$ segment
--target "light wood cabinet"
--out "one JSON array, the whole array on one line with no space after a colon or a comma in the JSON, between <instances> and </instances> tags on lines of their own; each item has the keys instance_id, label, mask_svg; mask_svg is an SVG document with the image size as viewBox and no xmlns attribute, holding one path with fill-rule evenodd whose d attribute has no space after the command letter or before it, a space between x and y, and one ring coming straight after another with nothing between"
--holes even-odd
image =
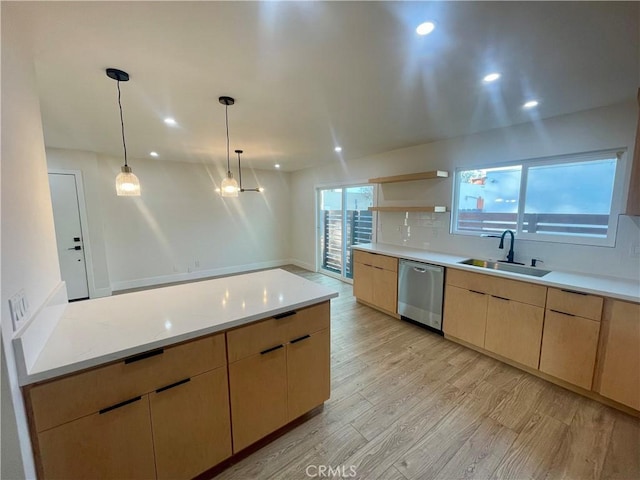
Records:
<instances>
[{"instance_id":1,"label":"light wood cabinet","mask_svg":"<svg viewBox=\"0 0 640 480\"><path fill-rule=\"evenodd\" d=\"M585 389L590 390L592 386L598 343L603 302L603 297L564 289L549 288L547 298L544 329L540 362L540 371Z\"/></svg>"},{"instance_id":2,"label":"light wood cabinet","mask_svg":"<svg viewBox=\"0 0 640 480\"><path fill-rule=\"evenodd\" d=\"M484 348L488 301L489 295L482 292L468 290L451 285L447 285L445 292L443 329L444 333L462 340L482 348Z\"/></svg>"},{"instance_id":3,"label":"light wood cabinet","mask_svg":"<svg viewBox=\"0 0 640 480\"><path fill-rule=\"evenodd\" d=\"M445 305L443 327L445 334L485 349L496 354L527 366L538 368L546 295L546 287L492 276L453 269L448 269L446 276Z\"/></svg>"},{"instance_id":4,"label":"light wood cabinet","mask_svg":"<svg viewBox=\"0 0 640 480\"><path fill-rule=\"evenodd\" d=\"M154 452L147 394L131 399L123 405L112 407L44 431L38 434L40 461L39 476L46 479L144 479L155 478Z\"/></svg>"},{"instance_id":5,"label":"light wood cabinet","mask_svg":"<svg viewBox=\"0 0 640 480\"><path fill-rule=\"evenodd\" d=\"M170 480L191 479L232 455L227 374L225 366L216 369L161 388L149 394L154 443L157 478Z\"/></svg>"},{"instance_id":6,"label":"light wood cabinet","mask_svg":"<svg viewBox=\"0 0 640 480\"><path fill-rule=\"evenodd\" d=\"M286 349L281 344L242 359L229 365L229 384L231 404L231 415L233 427L233 446L234 452L238 452L287 423L287 372Z\"/></svg>"},{"instance_id":7,"label":"light wood cabinet","mask_svg":"<svg viewBox=\"0 0 640 480\"><path fill-rule=\"evenodd\" d=\"M233 452L238 452L327 400L330 394L330 310L329 301L318 305L287 313L279 318L273 318L238 328L227 333L229 355L229 380L233 434Z\"/></svg>"},{"instance_id":8,"label":"light wood cabinet","mask_svg":"<svg viewBox=\"0 0 640 480\"><path fill-rule=\"evenodd\" d=\"M287 346L288 421L292 420L302 415L315 407L319 404L319 399L326 400L330 397L330 332L328 328L309 335L304 335L291 340Z\"/></svg>"},{"instance_id":9,"label":"light wood cabinet","mask_svg":"<svg viewBox=\"0 0 640 480\"><path fill-rule=\"evenodd\" d=\"M602 321L602 330L599 360L599 377L596 382L595 390L603 396L640 411L640 304L631 303L612 299L606 299Z\"/></svg>"},{"instance_id":10,"label":"light wood cabinet","mask_svg":"<svg viewBox=\"0 0 640 480\"><path fill-rule=\"evenodd\" d=\"M600 328L600 322L582 317L546 309L544 329L540 362L540 371L561 379L585 389L591 390Z\"/></svg>"},{"instance_id":11,"label":"light wood cabinet","mask_svg":"<svg viewBox=\"0 0 640 480\"><path fill-rule=\"evenodd\" d=\"M45 478L157 478L191 478L231 455L230 425L226 363L225 334L221 333L170 347L148 351L111 364L28 387L25 391L29 412L35 431L33 435L39 474Z\"/></svg>"},{"instance_id":12,"label":"light wood cabinet","mask_svg":"<svg viewBox=\"0 0 640 480\"><path fill-rule=\"evenodd\" d=\"M532 368L538 368L544 316L544 309L534 305L530 305L505 298L490 296L488 301L486 330L485 337L485 348L490 351L509 359Z\"/></svg>"},{"instance_id":13,"label":"light wood cabinet","mask_svg":"<svg viewBox=\"0 0 640 480\"><path fill-rule=\"evenodd\" d=\"M355 250L354 255L354 295L358 300L383 311L390 314L395 315L397 310L397 279L398 258Z\"/></svg>"}]
</instances>

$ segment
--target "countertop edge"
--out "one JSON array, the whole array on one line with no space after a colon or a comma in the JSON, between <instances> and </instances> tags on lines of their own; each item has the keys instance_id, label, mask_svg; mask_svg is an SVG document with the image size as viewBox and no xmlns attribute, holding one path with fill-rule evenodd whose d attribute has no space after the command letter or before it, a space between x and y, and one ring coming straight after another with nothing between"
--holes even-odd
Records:
<instances>
[{"instance_id":1,"label":"countertop edge","mask_svg":"<svg viewBox=\"0 0 640 480\"><path fill-rule=\"evenodd\" d=\"M73 363L34 373L27 373L19 378L19 387L25 387L40 382L46 381L121 360L127 357L158 348L166 347L205 336L225 331L254 322L272 317L281 313L322 303L338 296L338 292L332 292L315 298L299 302L245 317L240 318L206 328L192 331L123 349L118 351Z\"/></svg>"},{"instance_id":2,"label":"countertop edge","mask_svg":"<svg viewBox=\"0 0 640 480\"><path fill-rule=\"evenodd\" d=\"M617 299L634 303L640 303L640 296L634 296L614 290L598 289L572 282L567 282L552 279L554 275L573 277L586 281L621 283L636 286L640 289L640 284L635 284L632 280L607 277L601 277L571 272L551 271L551 278L537 277L509 272L498 271L456 263L471 257L439 252L419 251L411 248L388 244L369 244L353 245L352 248L372 253L384 254L398 258L430 263L450 268L508 279L515 280L557 288L563 288ZM449 257L448 261L443 259Z\"/></svg>"}]
</instances>

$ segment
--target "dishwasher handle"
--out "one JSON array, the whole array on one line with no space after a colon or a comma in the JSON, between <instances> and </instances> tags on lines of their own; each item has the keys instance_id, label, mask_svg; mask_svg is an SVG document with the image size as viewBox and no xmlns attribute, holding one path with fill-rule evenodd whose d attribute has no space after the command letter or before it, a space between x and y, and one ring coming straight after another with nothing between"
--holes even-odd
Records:
<instances>
[{"instance_id":1,"label":"dishwasher handle","mask_svg":"<svg viewBox=\"0 0 640 480\"><path fill-rule=\"evenodd\" d=\"M440 272L442 268L438 267L434 267L426 265L424 266L419 266L421 267L416 266L412 266L413 271L420 273L426 273L427 271Z\"/></svg>"}]
</instances>

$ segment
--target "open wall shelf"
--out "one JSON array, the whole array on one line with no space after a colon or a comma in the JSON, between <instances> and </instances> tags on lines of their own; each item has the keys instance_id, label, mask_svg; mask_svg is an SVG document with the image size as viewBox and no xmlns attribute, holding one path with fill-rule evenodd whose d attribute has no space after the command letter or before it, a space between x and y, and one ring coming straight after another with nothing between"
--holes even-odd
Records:
<instances>
[{"instance_id":1,"label":"open wall shelf","mask_svg":"<svg viewBox=\"0 0 640 480\"><path fill-rule=\"evenodd\" d=\"M447 211L446 206L382 206L377 207L371 207L367 208L371 211L384 212L422 212L439 213L443 213Z\"/></svg>"},{"instance_id":2,"label":"open wall shelf","mask_svg":"<svg viewBox=\"0 0 640 480\"><path fill-rule=\"evenodd\" d=\"M446 178L450 176L448 171L435 170L432 171L417 173L383 177L372 178L368 180L369 183L378 184L401 182L420 180L438 178Z\"/></svg>"}]
</instances>

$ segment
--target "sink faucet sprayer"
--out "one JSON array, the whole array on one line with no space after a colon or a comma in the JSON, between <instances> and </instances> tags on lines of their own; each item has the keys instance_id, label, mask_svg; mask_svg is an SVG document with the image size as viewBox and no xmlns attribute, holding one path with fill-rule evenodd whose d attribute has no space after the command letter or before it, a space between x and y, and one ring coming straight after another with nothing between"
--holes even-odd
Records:
<instances>
[{"instance_id":1,"label":"sink faucet sprayer","mask_svg":"<svg viewBox=\"0 0 640 480\"><path fill-rule=\"evenodd\" d=\"M510 230L505 230L502 234L500 238L499 249L504 249L504 238L507 233L510 234L511 238L510 247L507 256L507 263L514 263L514 252L513 248L515 240L514 235L514 233Z\"/></svg>"}]
</instances>

